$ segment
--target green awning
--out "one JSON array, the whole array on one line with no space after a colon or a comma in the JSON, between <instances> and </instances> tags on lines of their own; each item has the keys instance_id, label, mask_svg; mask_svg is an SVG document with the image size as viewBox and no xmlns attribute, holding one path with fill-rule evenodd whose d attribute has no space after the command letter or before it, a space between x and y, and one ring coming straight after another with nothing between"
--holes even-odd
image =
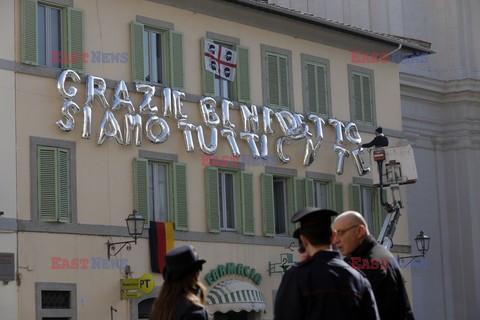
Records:
<instances>
[{"instance_id":1,"label":"green awning","mask_svg":"<svg viewBox=\"0 0 480 320\"><path fill-rule=\"evenodd\" d=\"M266 309L265 302L265 298L255 285L251 283L234 279L225 279L212 287L207 295L207 308L210 313L234 311L236 312L243 311L263 311Z\"/></svg>"}]
</instances>

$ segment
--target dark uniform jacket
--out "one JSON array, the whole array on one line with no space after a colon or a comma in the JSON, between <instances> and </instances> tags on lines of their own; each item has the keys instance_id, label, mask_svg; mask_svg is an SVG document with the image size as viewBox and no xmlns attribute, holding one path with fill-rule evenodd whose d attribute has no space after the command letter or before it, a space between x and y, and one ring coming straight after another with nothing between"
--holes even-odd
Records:
<instances>
[{"instance_id":1,"label":"dark uniform jacket","mask_svg":"<svg viewBox=\"0 0 480 320\"><path fill-rule=\"evenodd\" d=\"M310 259L290 268L285 274L276 295L275 302L274 316L275 320L319 320L323 319L332 320L352 320L359 319L364 320L379 319L378 313L371 287L366 278L352 268L342 260L337 252L331 251L319 251Z\"/></svg>"},{"instance_id":2,"label":"dark uniform jacket","mask_svg":"<svg viewBox=\"0 0 480 320\"><path fill-rule=\"evenodd\" d=\"M362 144L362 147L368 148L375 147L387 147L389 144L388 138L383 135L377 135L371 142L364 144Z\"/></svg>"},{"instance_id":3,"label":"dark uniform jacket","mask_svg":"<svg viewBox=\"0 0 480 320\"><path fill-rule=\"evenodd\" d=\"M414 319L413 314L406 291L403 278L397 261L389 251L380 245L370 234L362 243L346 260L354 268L361 269L368 279L373 289L381 319L384 320L410 320Z\"/></svg>"}]
</instances>

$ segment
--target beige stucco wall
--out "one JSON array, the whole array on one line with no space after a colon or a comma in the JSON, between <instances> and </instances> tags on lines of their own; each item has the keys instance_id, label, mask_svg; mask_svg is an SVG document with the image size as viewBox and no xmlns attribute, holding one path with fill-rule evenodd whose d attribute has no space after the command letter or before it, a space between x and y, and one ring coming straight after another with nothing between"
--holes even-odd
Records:
<instances>
[{"instance_id":1,"label":"beige stucco wall","mask_svg":"<svg viewBox=\"0 0 480 320\"><path fill-rule=\"evenodd\" d=\"M76 143L77 209L78 224L126 226L124 220L133 208L133 158L138 157L140 149L144 150L176 154L179 161L187 164L189 221L191 231L206 232L205 176L200 149L194 132L195 152L187 155L182 135L173 119L166 119L172 133L164 144L154 145L144 137L142 147L117 145L109 138L100 146L96 146L96 138L104 110L95 99L92 115L92 137L89 141L81 138L82 113L75 114L76 126L72 132L64 133L54 123L61 118L62 100L58 94L55 79L17 73L15 80L17 180L18 219L31 220L30 195L30 155L29 136L72 141ZM147 2L139 6L136 1L76 1L74 6L85 9L85 51L122 52L130 52L130 23L138 15L174 23L176 31L183 32L185 53L185 93L201 95L200 38L205 37L208 31L239 38L242 45L250 48L250 74L252 103L262 106L262 89L260 44L292 50L294 104L296 112L303 112L300 53L329 58L333 116L344 121L350 120L347 65L351 62L351 52L207 16ZM106 237L48 233L19 232L19 264L28 268L22 270L22 284L19 290L21 319L34 319L34 282L60 282L77 283L78 319L97 319L109 317L110 305L118 310L114 319L129 319L128 303L120 301L119 280L123 275L117 270L51 270L51 257L76 258L106 257ZM205 242L194 243L201 256L207 259L206 271L226 261L251 265L261 272L263 279L260 289L266 297L268 312L261 318L272 318L272 290L278 289L280 274L267 275L268 261L277 262L285 249L281 246L267 246ZM361 65L374 70L377 114L378 123L388 129L401 131L398 65L389 63ZM336 154L331 150L335 139L333 128L324 126L325 138L316 160L312 166L306 168L302 165L304 141L294 142L283 150L293 158L291 162L280 167L297 169L298 177L305 177L305 170L335 174ZM86 73L117 81L131 81L131 62L124 64L86 64ZM149 270L148 243L143 239L130 252L122 251L118 258L127 258L136 278ZM262 234L260 174L264 172L264 167L249 166L245 169L254 173L255 232L258 237ZM336 179L344 184L344 207L348 208L348 186L357 174L351 159L346 159L344 173ZM406 212L404 212L395 239L395 244L409 244ZM184 102L190 123L202 124L198 103ZM85 83L74 84L79 90L74 100L81 108L85 101ZM224 138L220 137L216 156L231 155L230 148ZM275 140L281 131L274 120L275 136L269 136L269 156L275 156ZM234 109L229 113L238 133L241 128L240 112ZM245 141L236 139L242 154L250 154ZM140 94L129 92L134 105L138 106L142 98ZM123 129L123 110L114 112ZM106 97L111 106L113 90L109 88ZM373 136L362 132L365 142ZM158 96L151 103L161 105ZM398 139L391 138L392 145L398 144ZM345 146L351 150L355 147L346 142ZM209 138L210 131L204 125L204 130ZM154 276L160 284L160 277Z\"/></svg>"}]
</instances>

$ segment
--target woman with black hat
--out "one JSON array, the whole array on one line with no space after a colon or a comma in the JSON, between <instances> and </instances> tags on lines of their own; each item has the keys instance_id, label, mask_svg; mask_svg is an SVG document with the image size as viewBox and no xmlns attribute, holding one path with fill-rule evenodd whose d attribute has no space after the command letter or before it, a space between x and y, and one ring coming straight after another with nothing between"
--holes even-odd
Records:
<instances>
[{"instance_id":1,"label":"woman with black hat","mask_svg":"<svg viewBox=\"0 0 480 320\"><path fill-rule=\"evenodd\" d=\"M165 268L163 273L164 281L162 288L154 304L152 314L150 320L209 320L211 319L204 307L205 301L205 288L199 280L199 275L203 265L206 261L200 258L194 250L192 246L183 245L172 250L165 255Z\"/></svg>"}]
</instances>

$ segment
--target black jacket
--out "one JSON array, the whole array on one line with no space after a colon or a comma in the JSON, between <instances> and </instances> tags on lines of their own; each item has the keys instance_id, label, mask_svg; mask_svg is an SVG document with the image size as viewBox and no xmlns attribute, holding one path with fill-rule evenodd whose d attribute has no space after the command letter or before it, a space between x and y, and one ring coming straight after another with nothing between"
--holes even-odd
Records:
<instances>
[{"instance_id":1,"label":"black jacket","mask_svg":"<svg viewBox=\"0 0 480 320\"><path fill-rule=\"evenodd\" d=\"M275 298L274 320L315 320L324 319L347 320L375 320L379 319L378 313L371 287L366 278L342 261L338 253L333 251L319 251L311 259L292 267L285 273Z\"/></svg>"},{"instance_id":2,"label":"black jacket","mask_svg":"<svg viewBox=\"0 0 480 320\"><path fill-rule=\"evenodd\" d=\"M413 320L414 316L411 307L406 291L403 278L397 261L389 251L380 245L370 234L362 243L346 260L353 268L361 270L367 277L373 289L381 320Z\"/></svg>"},{"instance_id":3,"label":"black jacket","mask_svg":"<svg viewBox=\"0 0 480 320\"><path fill-rule=\"evenodd\" d=\"M176 308L175 313L172 320L211 320L211 319L204 307L195 304L190 300L185 298L179 302ZM149 320L155 320L154 318Z\"/></svg>"},{"instance_id":4,"label":"black jacket","mask_svg":"<svg viewBox=\"0 0 480 320\"><path fill-rule=\"evenodd\" d=\"M389 144L388 138L383 135L377 135L371 142L364 144L362 144L362 147L368 148L375 147L387 147Z\"/></svg>"}]
</instances>

